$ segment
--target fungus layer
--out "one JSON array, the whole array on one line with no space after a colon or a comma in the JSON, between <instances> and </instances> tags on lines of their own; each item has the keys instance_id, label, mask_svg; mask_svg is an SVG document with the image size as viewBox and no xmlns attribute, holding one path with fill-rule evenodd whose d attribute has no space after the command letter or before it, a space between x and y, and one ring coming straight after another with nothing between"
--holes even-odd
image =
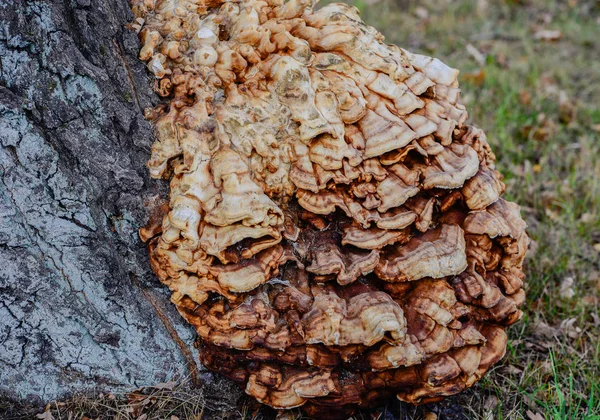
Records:
<instances>
[{"instance_id":1,"label":"fungus layer","mask_svg":"<svg viewBox=\"0 0 600 420\"><path fill-rule=\"evenodd\" d=\"M528 241L517 205L500 199L504 187L483 131L466 125L467 111L459 102L457 72L438 60L384 44L382 35L361 21L356 8L334 3L315 11L309 0L133 0L134 23L143 44L140 55L155 78L155 90L167 100L146 115L154 121L157 137L148 166L153 177L170 179L170 204L141 234L149 243L152 267L161 281L172 290L172 302L198 333L203 364L231 378L261 402L280 409L302 406L310 413L372 405L392 395L411 403L431 402L468 388L505 354L505 327L519 320L524 299L522 264Z\"/></svg>"}]
</instances>

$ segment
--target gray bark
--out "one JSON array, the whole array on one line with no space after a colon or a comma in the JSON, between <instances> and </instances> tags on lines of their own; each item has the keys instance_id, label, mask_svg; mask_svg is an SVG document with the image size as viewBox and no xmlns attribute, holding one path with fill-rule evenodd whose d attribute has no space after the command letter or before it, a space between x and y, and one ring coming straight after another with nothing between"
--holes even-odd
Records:
<instances>
[{"instance_id":1,"label":"gray bark","mask_svg":"<svg viewBox=\"0 0 600 420\"><path fill-rule=\"evenodd\" d=\"M136 35L124 27L132 19L127 0L60 0L46 1L0 0L0 398L45 402L77 392L124 391L195 374L197 355L192 346L194 334L168 302L168 293L150 272L145 246L138 240L137 231L147 220L144 203L164 193L166 182L151 181L144 166L153 137L150 125L143 118L143 109L157 102L144 66L135 58L139 47Z\"/></svg>"}]
</instances>

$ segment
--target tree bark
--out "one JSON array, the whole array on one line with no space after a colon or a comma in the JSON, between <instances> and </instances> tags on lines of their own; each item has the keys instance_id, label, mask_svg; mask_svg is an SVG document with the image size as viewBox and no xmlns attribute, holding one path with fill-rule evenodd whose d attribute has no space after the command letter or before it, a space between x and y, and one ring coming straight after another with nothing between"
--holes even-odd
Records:
<instances>
[{"instance_id":1,"label":"tree bark","mask_svg":"<svg viewBox=\"0 0 600 420\"><path fill-rule=\"evenodd\" d=\"M0 0L0 397L43 402L67 396L73 392L106 391L119 392L184 376L199 381L206 379L192 346L196 334L184 323L168 301L168 291L161 286L150 271L146 250L136 232L148 220L145 205L164 195L166 183L149 180L145 166L153 136L150 125L143 119L143 110L157 102L144 66L137 58L138 44L137 35L124 27L132 18L127 0L56 0L50 1Z\"/></svg>"}]
</instances>

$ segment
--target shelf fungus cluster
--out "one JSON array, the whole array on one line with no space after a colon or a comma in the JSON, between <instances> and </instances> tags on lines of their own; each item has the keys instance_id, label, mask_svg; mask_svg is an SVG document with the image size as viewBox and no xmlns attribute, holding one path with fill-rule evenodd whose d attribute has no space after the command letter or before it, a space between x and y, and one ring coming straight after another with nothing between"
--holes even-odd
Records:
<instances>
[{"instance_id":1,"label":"shelf fungus cluster","mask_svg":"<svg viewBox=\"0 0 600 420\"><path fill-rule=\"evenodd\" d=\"M314 9L311 0L133 0L134 24L142 42L140 56L155 77L155 90L167 100L146 114L155 124L157 137L148 166L153 177L170 179L170 201L140 234L149 244L152 267L161 281L172 290L172 302L197 332L202 364L240 383L248 394L275 408L303 407L309 413L346 410L377 404L392 396L414 404L437 400L470 387L505 354L507 326L519 320L524 299L522 265L528 242L518 206L501 198L504 188L483 131L466 124L467 112L459 100L457 72L438 60L384 44L382 35L361 21L357 9L340 3Z\"/></svg>"}]
</instances>

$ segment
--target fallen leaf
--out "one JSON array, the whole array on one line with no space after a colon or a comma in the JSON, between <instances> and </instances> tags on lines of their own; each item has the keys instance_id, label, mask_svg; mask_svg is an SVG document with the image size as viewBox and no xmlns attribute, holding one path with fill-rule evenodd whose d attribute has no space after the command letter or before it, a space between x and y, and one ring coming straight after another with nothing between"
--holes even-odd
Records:
<instances>
[{"instance_id":1,"label":"fallen leaf","mask_svg":"<svg viewBox=\"0 0 600 420\"><path fill-rule=\"evenodd\" d=\"M499 398L494 395L488 395L485 400L483 404L483 408L486 410L491 410L489 411L495 410L498 405L498 399Z\"/></svg>"},{"instance_id":2,"label":"fallen leaf","mask_svg":"<svg viewBox=\"0 0 600 420\"><path fill-rule=\"evenodd\" d=\"M540 195L540 200L542 205L546 210L550 209L551 210L560 211L560 202L555 191L543 191Z\"/></svg>"},{"instance_id":3,"label":"fallen leaf","mask_svg":"<svg viewBox=\"0 0 600 420\"><path fill-rule=\"evenodd\" d=\"M417 7L416 7L414 12L416 17L417 17L420 19L425 20L429 18L429 11L425 8L421 6Z\"/></svg>"},{"instance_id":4,"label":"fallen leaf","mask_svg":"<svg viewBox=\"0 0 600 420\"><path fill-rule=\"evenodd\" d=\"M552 373L552 367L549 361L545 360L542 361L537 364L537 365L539 369L543 374L548 375Z\"/></svg>"},{"instance_id":5,"label":"fallen leaf","mask_svg":"<svg viewBox=\"0 0 600 420\"><path fill-rule=\"evenodd\" d=\"M40 414L37 414L36 417L37 419L46 420L54 420L54 417L53 417L49 408L50 407L47 407L45 412Z\"/></svg>"},{"instance_id":6,"label":"fallen leaf","mask_svg":"<svg viewBox=\"0 0 600 420\"><path fill-rule=\"evenodd\" d=\"M571 299L575 294L575 292L572 287L574 283L574 281L573 277L565 277L562 281L560 285L559 294L563 299Z\"/></svg>"},{"instance_id":7,"label":"fallen leaf","mask_svg":"<svg viewBox=\"0 0 600 420\"><path fill-rule=\"evenodd\" d=\"M498 65L503 68L508 68L510 67L509 63L509 59L507 55L501 52L499 52L495 54L495 60Z\"/></svg>"},{"instance_id":8,"label":"fallen leaf","mask_svg":"<svg viewBox=\"0 0 600 420\"><path fill-rule=\"evenodd\" d=\"M169 381L162 383L158 383L154 385L148 387L148 388L152 388L160 390L164 389L167 390L173 390L177 384L175 381Z\"/></svg>"},{"instance_id":9,"label":"fallen leaf","mask_svg":"<svg viewBox=\"0 0 600 420\"><path fill-rule=\"evenodd\" d=\"M519 93L519 102L524 105L530 105L532 100L532 97L529 91L524 89L521 89Z\"/></svg>"},{"instance_id":10,"label":"fallen leaf","mask_svg":"<svg viewBox=\"0 0 600 420\"><path fill-rule=\"evenodd\" d=\"M484 69L483 69L478 70L478 71L470 73L466 73L463 77L465 81L472 84L476 86L480 86L484 83L486 74Z\"/></svg>"},{"instance_id":11,"label":"fallen leaf","mask_svg":"<svg viewBox=\"0 0 600 420\"><path fill-rule=\"evenodd\" d=\"M555 134L558 130L557 124L552 120L548 119L544 119L537 124L531 131L531 137L538 141L546 141Z\"/></svg>"},{"instance_id":12,"label":"fallen leaf","mask_svg":"<svg viewBox=\"0 0 600 420\"><path fill-rule=\"evenodd\" d=\"M589 274L588 279L591 282L596 285L595 286L596 290L600 292L600 272L595 270Z\"/></svg>"},{"instance_id":13,"label":"fallen leaf","mask_svg":"<svg viewBox=\"0 0 600 420\"><path fill-rule=\"evenodd\" d=\"M507 373L507 374L512 375L518 375L522 373L523 371L523 370L513 365L508 365L501 369Z\"/></svg>"},{"instance_id":14,"label":"fallen leaf","mask_svg":"<svg viewBox=\"0 0 600 420\"><path fill-rule=\"evenodd\" d=\"M551 75L547 73L543 73L540 77L540 83L542 87L544 93L549 96L554 95L558 95L559 90L558 83L555 78Z\"/></svg>"},{"instance_id":15,"label":"fallen leaf","mask_svg":"<svg viewBox=\"0 0 600 420\"><path fill-rule=\"evenodd\" d=\"M480 66L484 66L486 61L486 56L479 51L476 47L469 43L465 46L467 51Z\"/></svg>"},{"instance_id":16,"label":"fallen leaf","mask_svg":"<svg viewBox=\"0 0 600 420\"><path fill-rule=\"evenodd\" d=\"M553 347L553 342L543 341L538 341L534 342L530 341L525 342L525 347L528 349L533 349L537 351L544 352Z\"/></svg>"},{"instance_id":17,"label":"fallen leaf","mask_svg":"<svg viewBox=\"0 0 600 420\"><path fill-rule=\"evenodd\" d=\"M276 420L295 420L297 417L297 413L293 411L285 410L287 411L278 411L277 415L276 416Z\"/></svg>"},{"instance_id":18,"label":"fallen leaf","mask_svg":"<svg viewBox=\"0 0 600 420\"><path fill-rule=\"evenodd\" d=\"M435 413L431 412L425 412L423 418L425 420L437 420L438 416Z\"/></svg>"},{"instance_id":19,"label":"fallen leaf","mask_svg":"<svg viewBox=\"0 0 600 420\"><path fill-rule=\"evenodd\" d=\"M527 395L523 395L522 398L524 404L529 407L535 407L535 403L532 404L531 398Z\"/></svg>"},{"instance_id":20,"label":"fallen leaf","mask_svg":"<svg viewBox=\"0 0 600 420\"><path fill-rule=\"evenodd\" d=\"M553 209L548 208L546 209L545 210L545 214L547 217L553 221L558 221L560 218L560 212Z\"/></svg>"},{"instance_id":21,"label":"fallen leaf","mask_svg":"<svg viewBox=\"0 0 600 420\"><path fill-rule=\"evenodd\" d=\"M568 97L567 93L562 89L559 93L559 119L562 123L567 124L571 122L574 118L575 114L575 106L572 100Z\"/></svg>"},{"instance_id":22,"label":"fallen leaf","mask_svg":"<svg viewBox=\"0 0 600 420\"><path fill-rule=\"evenodd\" d=\"M594 321L594 325L598 327L599 325L600 327L600 316L596 313L594 312L589 313Z\"/></svg>"},{"instance_id":23,"label":"fallen leaf","mask_svg":"<svg viewBox=\"0 0 600 420\"><path fill-rule=\"evenodd\" d=\"M497 407L498 403L498 398L494 395L490 395L485 399L484 404L484 409L487 410L493 410Z\"/></svg>"},{"instance_id":24,"label":"fallen leaf","mask_svg":"<svg viewBox=\"0 0 600 420\"><path fill-rule=\"evenodd\" d=\"M543 321L536 321L533 326L533 335L537 337L550 338L556 337L560 335L558 329L553 327L549 325Z\"/></svg>"},{"instance_id":25,"label":"fallen leaf","mask_svg":"<svg viewBox=\"0 0 600 420\"><path fill-rule=\"evenodd\" d=\"M580 220L582 223L587 224L595 223L598 219L597 216L592 213L586 212L581 215Z\"/></svg>"},{"instance_id":26,"label":"fallen leaf","mask_svg":"<svg viewBox=\"0 0 600 420\"><path fill-rule=\"evenodd\" d=\"M537 310L543 305L543 301L540 299L535 299L531 304L531 310ZM527 290L526 288L525 290Z\"/></svg>"},{"instance_id":27,"label":"fallen leaf","mask_svg":"<svg viewBox=\"0 0 600 420\"><path fill-rule=\"evenodd\" d=\"M132 392L127 395L128 401L130 403L139 403L146 399L149 396L140 393L138 392Z\"/></svg>"},{"instance_id":28,"label":"fallen leaf","mask_svg":"<svg viewBox=\"0 0 600 420\"><path fill-rule=\"evenodd\" d=\"M559 328L562 334L574 339L579 337L582 332L581 328L575 325L577 318L569 318L562 321Z\"/></svg>"},{"instance_id":29,"label":"fallen leaf","mask_svg":"<svg viewBox=\"0 0 600 420\"><path fill-rule=\"evenodd\" d=\"M562 36L562 35L561 31L557 30L540 30L534 33L534 39L544 41L554 41L559 40Z\"/></svg>"},{"instance_id":30,"label":"fallen leaf","mask_svg":"<svg viewBox=\"0 0 600 420\"><path fill-rule=\"evenodd\" d=\"M543 416L540 414L536 412L535 413L529 410L527 410L526 414L529 420L545 420Z\"/></svg>"},{"instance_id":31,"label":"fallen leaf","mask_svg":"<svg viewBox=\"0 0 600 420\"><path fill-rule=\"evenodd\" d=\"M600 252L600 243L595 243L593 246L594 250L598 252Z\"/></svg>"}]
</instances>

